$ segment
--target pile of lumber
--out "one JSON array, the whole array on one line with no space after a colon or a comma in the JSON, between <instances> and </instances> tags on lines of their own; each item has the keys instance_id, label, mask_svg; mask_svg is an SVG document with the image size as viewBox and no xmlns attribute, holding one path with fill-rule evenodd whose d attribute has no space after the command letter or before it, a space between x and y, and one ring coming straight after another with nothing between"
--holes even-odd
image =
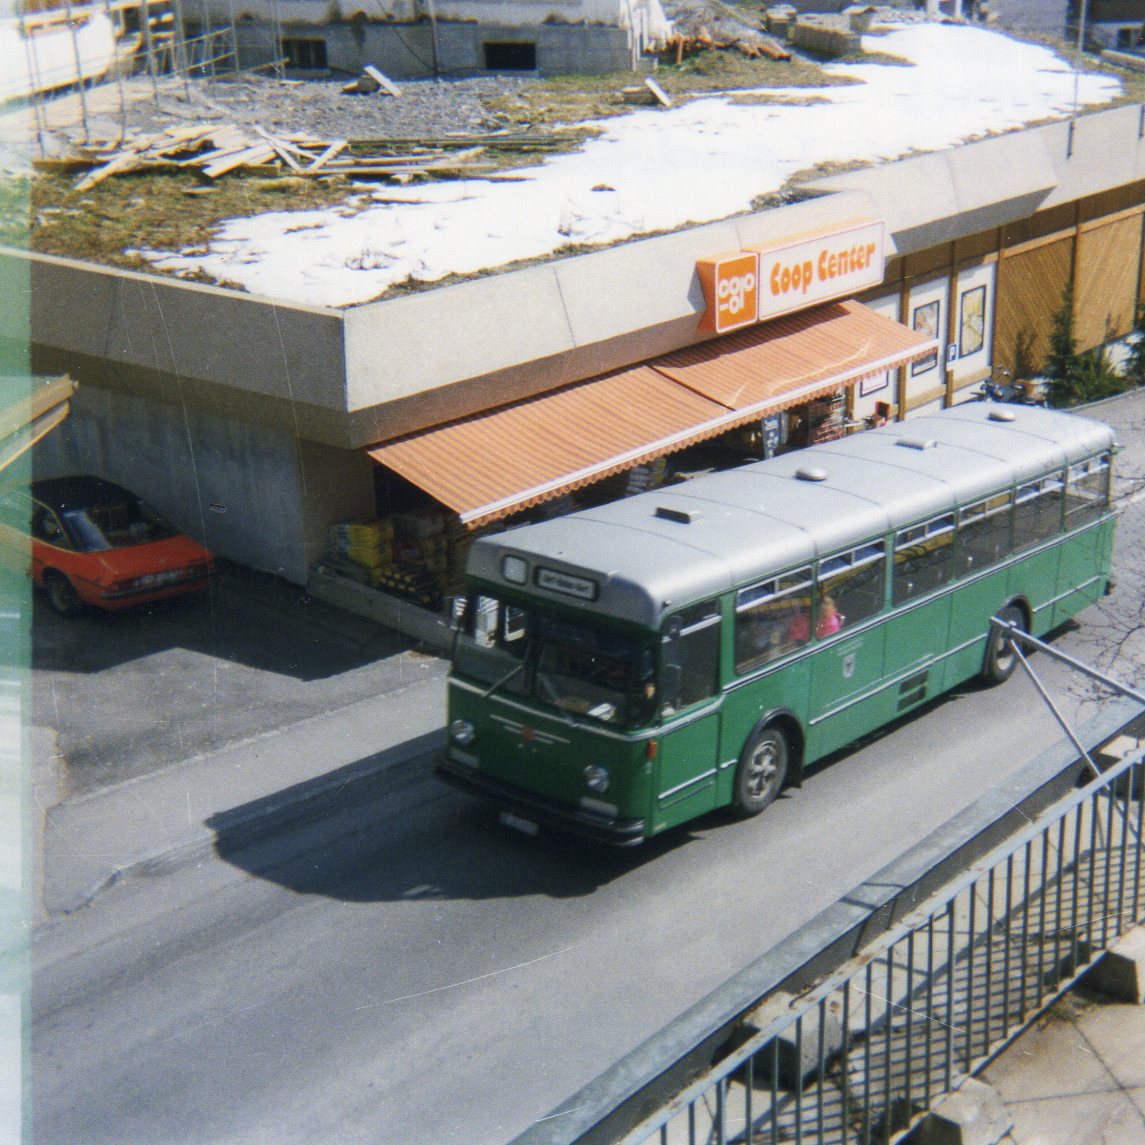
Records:
<instances>
[{"instance_id":1,"label":"pile of lumber","mask_svg":"<svg viewBox=\"0 0 1145 1145\"><path fill-rule=\"evenodd\" d=\"M708 51L735 49L751 59L767 58L784 61L791 60L791 52L776 40L760 33L714 35L705 27L701 26L692 34L676 34L667 40L661 50L661 56L674 57L678 65L685 57Z\"/></svg>"},{"instance_id":2,"label":"pile of lumber","mask_svg":"<svg viewBox=\"0 0 1145 1145\"><path fill-rule=\"evenodd\" d=\"M241 128L232 124L199 124L170 127L155 134L110 141L94 141L76 145L71 155L39 164L85 171L76 184L76 190L86 190L112 176L148 170L194 169L211 181L234 171L309 177L345 176L405 183L423 177L481 177L498 164L481 156L490 151L541 151L556 148L563 140L555 134L503 132L481 135L373 140L322 139L302 133L272 134L259 127Z\"/></svg>"}]
</instances>

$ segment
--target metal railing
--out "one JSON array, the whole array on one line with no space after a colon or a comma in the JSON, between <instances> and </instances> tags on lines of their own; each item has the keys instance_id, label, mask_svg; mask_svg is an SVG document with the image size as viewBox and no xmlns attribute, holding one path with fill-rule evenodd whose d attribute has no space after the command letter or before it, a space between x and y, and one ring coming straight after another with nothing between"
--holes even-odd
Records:
<instances>
[{"instance_id":1,"label":"metal railing","mask_svg":"<svg viewBox=\"0 0 1145 1145\"><path fill-rule=\"evenodd\" d=\"M744 1040L705 1075L622 1138L629 1143L657 1140L665 1145L736 1142L770 1145L777 1142L856 1143L889 1142L962 1078L974 1072L1034 1016L1073 983L1099 953L1145 916L1145 850L1141 847L1145 749L1139 748L1045 813L800 999L771 998L742 1021Z\"/></svg>"},{"instance_id":2,"label":"metal railing","mask_svg":"<svg viewBox=\"0 0 1145 1145\"><path fill-rule=\"evenodd\" d=\"M1142 846L1145 737L1142 696L1014 629L1014 642L1036 646L1120 691L1129 700L1109 700L1099 718L1066 738L1038 760L725 985L517 1139L514 1145L642 1145L774 1145L781 1142L853 1145L891 1142L921 1113L984 1063L1077 979L1098 954L1145 917L1145 850Z\"/></svg>"}]
</instances>

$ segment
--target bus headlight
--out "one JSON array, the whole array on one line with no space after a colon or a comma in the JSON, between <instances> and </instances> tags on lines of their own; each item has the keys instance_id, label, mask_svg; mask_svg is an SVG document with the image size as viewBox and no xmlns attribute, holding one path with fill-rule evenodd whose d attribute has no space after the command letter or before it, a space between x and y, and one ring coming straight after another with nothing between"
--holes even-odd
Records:
<instances>
[{"instance_id":1,"label":"bus headlight","mask_svg":"<svg viewBox=\"0 0 1145 1145\"><path fill-rule=\"evenodd\" d=\"M467 746L473 743L475 736L475 729L473 724L467 720L457 719L450 724L450 735L453 741L462 746Z\"/></svg>"},{"instance_id":2,"label":"bus headlight","mask_svg":"<svg viewBox=\"0 0 1145 1145\"><path fill-rule=\"evenodd\" d=\"M585 770L584 774L586 785L590 790L596 793L602 793L606 791L609 785L609 773L605 768L598 765L589 765Z\"/></svg>"}]
</instances>

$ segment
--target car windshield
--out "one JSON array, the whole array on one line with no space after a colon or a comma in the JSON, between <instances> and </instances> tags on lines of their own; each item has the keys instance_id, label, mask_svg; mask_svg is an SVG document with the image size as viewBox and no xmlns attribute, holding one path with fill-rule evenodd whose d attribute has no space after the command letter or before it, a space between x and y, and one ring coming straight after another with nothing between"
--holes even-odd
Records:
<instances>
[{"instance_id":1,"label":"car windshield","mask_svg":"<svg viewBox=\"0 0 1145 1145\"><path fill-rule=\"evenodd\" d=\"M643 643L631 636L478 595L468 599L454 649L454 669L458 674L488 685L488 694L503 692L526 698L569 715L632 728L646 722L654 706L653 657L650 643Z\"/></svg>"},{"instance_id":2,"label":"car windshield","mask_svg":"<svg viewBox=\"0 0 1145 1145\"><path fill-rule=\"evenodd\" d=\"M126 500L84 508L65 509L60 516L76 547L81 551L98 551L144 544L173 536L176 532L149 506L139 500Z\"/></svg>"}]
</instances>

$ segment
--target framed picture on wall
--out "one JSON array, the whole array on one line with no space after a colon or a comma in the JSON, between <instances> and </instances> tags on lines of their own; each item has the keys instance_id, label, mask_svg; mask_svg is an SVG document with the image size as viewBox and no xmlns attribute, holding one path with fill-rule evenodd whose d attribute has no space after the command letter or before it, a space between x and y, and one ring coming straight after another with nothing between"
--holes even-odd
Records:
<instances>
[{"instance_id":1,"label":"framed picture on wall","mask_svg":"<svg viewBox=\"0 0 1145 1145\"><path fill-rule=\"evenodd\" d=\"M859 392L860 396L866 396L888 388L890 375L887 371L883 373L861 378L859 384Z\"/></svg>"},{"instance_id":2,"label":"framed picture on wall","mask_svg":"<svg viewBox=\"0 0 1145 1145\"><path fill-rule=\"evenodd\" d=\"M939 301L936 300L916 307L913 313L912 326L915 331L929 338L937 338L939 315ZM937 367L937 351L911 364L911 377L925 373Z\"/></svg>"},{"instance_id":3,"label":"framed picture on wall","mask_svg":"<svg viewBox=\"0 0 1145 1145\"><path fill-rule=\"evenodd\" d=\"M964 357L979 351L984 347L985 324L985 308L986 286L982 285L966 291L961 295L959 337L959 356Z\"/></svg>"}]
</instances>

